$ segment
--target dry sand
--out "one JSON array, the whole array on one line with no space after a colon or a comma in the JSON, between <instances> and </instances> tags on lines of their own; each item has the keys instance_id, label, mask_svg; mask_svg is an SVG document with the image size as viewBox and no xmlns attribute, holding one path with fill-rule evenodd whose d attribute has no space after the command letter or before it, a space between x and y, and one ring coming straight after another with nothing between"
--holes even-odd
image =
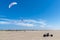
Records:
<instances>
[{"instance_id":1,"label":"dry sand","mask_svg":"<svg viewBox=\"0 0 60 40\"><path fill-rule=\"evenodd\" d=\"M54 30L56 31L0 31L0 40L60 40L60 31ZM53 34L53 37L48 36L50 37L43 37L43 33L44 34L49 32L51 34Z\"/></svg>"}]
</instances>

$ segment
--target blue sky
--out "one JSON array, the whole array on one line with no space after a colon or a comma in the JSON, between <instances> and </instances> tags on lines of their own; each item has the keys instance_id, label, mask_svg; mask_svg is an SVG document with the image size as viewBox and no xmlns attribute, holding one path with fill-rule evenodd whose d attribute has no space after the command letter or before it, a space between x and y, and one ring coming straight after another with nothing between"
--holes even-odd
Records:
<instances>
[{"instance_id":1,"label":"blue sky","mask_svg":"<svg viewBox=\"0 0 60 40\"><path fill-rule=\"evenodd\" d=\"M6 29L4 30L9 29L18 29L16 30L20 29L24 30L25 29L32 29L43 30L50 29L48 30L52 29L50 30L54 29L57 30L55 29L59 30L60 28L60 0L0 0L0 29L2 30ZM17 2L17 5L15 5L10 8L8 6L13 2Z\"/></svg>"}]
</instances>

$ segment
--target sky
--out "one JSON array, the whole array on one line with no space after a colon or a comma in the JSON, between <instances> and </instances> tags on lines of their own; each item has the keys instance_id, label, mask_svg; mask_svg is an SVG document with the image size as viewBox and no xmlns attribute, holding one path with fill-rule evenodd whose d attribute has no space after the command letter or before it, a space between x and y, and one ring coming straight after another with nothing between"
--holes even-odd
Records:
<instances>
[{"instance_id":1,"label":"sky","mask_svg":"<svg viewBox=\"0 0 60 40\"><path fill-rule=\"evenodd\" d=\"M31 29L36 30L60 30L60 0L0 0L0 30L33 30ZM13 2L14 2L18 3L13 5L9 8L9 5L13 4Z\"/></svg>"}]
</instances>

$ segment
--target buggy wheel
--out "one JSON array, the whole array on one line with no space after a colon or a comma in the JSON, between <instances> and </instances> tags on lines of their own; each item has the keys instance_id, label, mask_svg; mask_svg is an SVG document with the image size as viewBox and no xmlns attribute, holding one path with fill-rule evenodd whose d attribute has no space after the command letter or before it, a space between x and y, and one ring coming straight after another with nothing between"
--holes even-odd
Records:
<instances>
[{"instance_id":1,"label":"buggy wheel","mask_svg":"<svg viewBox=\"0 0 60 40\"><path fill-rule=\"evenodd\" d=\"M46 37L45 33L43 36L44 37Z\"/></svg>"},{"instance_id":2,"label":"buggy wheel","mask_svg":"<svg viewBox=\"0 0 60 40\"><path fill-rule=\"evenodd\" d=\"M53 37L52 33L50 36Z\"/></svg>"}]
</instances>

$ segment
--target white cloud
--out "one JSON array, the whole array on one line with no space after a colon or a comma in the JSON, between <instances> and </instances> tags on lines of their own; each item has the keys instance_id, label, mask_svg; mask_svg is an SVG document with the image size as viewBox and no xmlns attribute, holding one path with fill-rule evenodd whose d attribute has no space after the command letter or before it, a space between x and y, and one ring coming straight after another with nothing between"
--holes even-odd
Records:
<instances>
[{"instance_id":1,"label":"white cloud","mask_svg":"<svg viewBox=\"0 0 60 40\"><path fill-rule=\"evenodd\" d=\"M9 24L9 22L1 21L0 20L0 24Z\"/></svg>"},{"instance_id":2,"label":"white cloud","mask_svg":"<svg viewBox=\"0 0 60 40\"><path fill-rule=\"evenodd\" d=\"M30 19L18 20L14 20L10 19L0 18L1 22L0 20L0 24L10 24L19 26L32 27L45 27L47 25L46 22L47 21L41 20L34 20Z\"/></svg>"},{"instance_id":3,"label":"white cloud","mask_svg":"<svg viewBox=\"0 0 60 40\"><path fill-rule=\"evenodd\" d=\"M16 23L16 25L22 26L33 27L34 25L35 24L23 23Z\"/></svg>"}]
</instances>

